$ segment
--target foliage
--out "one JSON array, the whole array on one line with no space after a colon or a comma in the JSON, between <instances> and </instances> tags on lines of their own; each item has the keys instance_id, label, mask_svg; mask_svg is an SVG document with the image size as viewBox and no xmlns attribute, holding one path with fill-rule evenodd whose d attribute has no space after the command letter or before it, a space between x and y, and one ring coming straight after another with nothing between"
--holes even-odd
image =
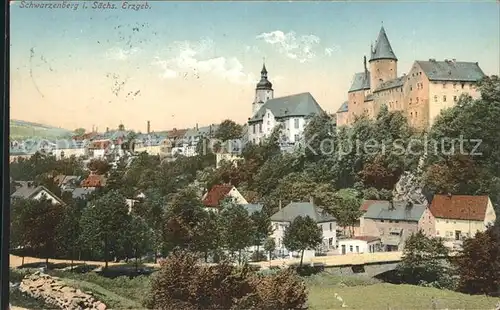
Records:
<instances>
[{"instance_id":1,"label":"foliage","mask_svg":"<svg viewBox=\"0 0 500 310\"><path fill-rule=\"evenodd\" d=\"M362 215L362 211L360 209L362 201L359 197L359 193L353 189L341 189L333 195L333 203L325 207L325 211L333 215L336 219L339 226L343 227L347 227L351 228L350 232L352 237L354 234L354 225L359 219Z\"/></svg>"},{"instance_id":2,"label":"foliage","mask_svg":"<svg viewBox=\"0 0 500 310\"><path fill-rule=\"evenodd\" d=\"M441 239L437 238L428 238L421 230L408 238L405 243L402 260L398 268L400 275L405 283L414 284L419 284L423 282L430 283L436 283L439 285L440 282L450 271L443 262L443 259L446 260L448 256L448 250L444 245Z\"/></svg>"},{"instance_id":3,"label":"foliage","mask_svg":"<svg viewBox=\"0 0 500 310\"><path fill-rule=\"evenodd\" d=\"M122 195L116 191L110 191L91 202L89 207L84 210L81 219L82 237L82 241L89 249L102 251L104 258L106 268L107 268L111 253L117 254L124 249L125 242L125 238L123 229L128 227L130 222L130 217L128 213L128 208Z\"/></svg>"},{"instance_id":4,"label":"foliage","mask_svg":"<svg viewBox=\"0 0 500 310\"><path fill-rule=\"evenodd\" d=\"M290 271L281 272L276 275L267 277L258 277L245 266L239 270L231 264L226 262L212 266L201 266L197 264L197 257L191 254L183 252L177 252L170 255L161 265L161 269L154 275L151 284L150 298L146 304L147 308L162 309L247 309L300 309L304 307L307 296L304 284Z\"/></svg>"},{"instance_id":5,"label":"foliage","mask_svg":"<svg viewBox=\"0 0 500 310\"><path fill-rule=\"evenodd\" d=\"M483 294L500 297L500 227L498 224L483 232L478 232L475 237L464 241L463 248L460 254L454 262L460 275L459 288L462 292L470 294Z\"/></svg>"},{"instance_id":6,"label":"foliage","mask_svg":"<svg viewBox=\"0 0 500 310\"><path fill-rule=\"evenodd\" d=\"M272 232L272 228L270 218L264 211L258 211L260 212L255 212L250 215L250 219L253 226L252 228L253 234L253 245L257 246L257 252L259 248L266 239Z\"/></svg>"},{"instance_id":7,"label":"foliage","mask_svg":"<svg viewBox=\"0 0 500 310\"><path fill-rule=\"evenodd\" d=\"M264 249L269 255L269 260L272 260L272 251L273 253L276 249L276 244L274 238L270 237L268 237L265 242L264 245Z\"/></svg>"},{"instance_id":8,"label":"foliage","mask_svg":"<svg viewBox=\"0 0 500 310\"><path fill-rule=\"evenodd\" d=\"M215 133L214 137L219 140L224 141L238 139L242 137L242 126L238 124L231 120L227 119L222 122L221 123Z\"/></svg>"},{"instance_id":9,"label":"foliage","mask_svg":"<svg viewBox=\"0 0 500 310\"><path fill-rule=\"evenodd\" d=\"M322 230L313 219L308 216L304 217L298 215L287 228L284 235L283 242L284 246L290 251L301 251L300 267L302 266L303 260L304 250L313 250L317 247L322 244Z\"/></svg>"},{"instance_id":10,"label":"foliage","mask_svg":"<svg viewBox=\"0 0 500 310\"><path fill-rule=\"evenodd\" d=\"M228 203L223 209L221 213L222 239L226 249L231 252L238 252L238 263L242 263L242 250L254 243L255 230L253 224L247 211L243 206L232 203Z\"/></svg>"},{"instance_id":11,"label":"foliage","mask_svg":"<svg viewBox=\"0 0 500 310\"><path fill-rule=\"evenodd\" d=\"M87 166L89 170L99 175L103 175L107 173L111 168L110 164L105 160L101 159L92 159L88 164Z\"/></svg>"}]
</instances>

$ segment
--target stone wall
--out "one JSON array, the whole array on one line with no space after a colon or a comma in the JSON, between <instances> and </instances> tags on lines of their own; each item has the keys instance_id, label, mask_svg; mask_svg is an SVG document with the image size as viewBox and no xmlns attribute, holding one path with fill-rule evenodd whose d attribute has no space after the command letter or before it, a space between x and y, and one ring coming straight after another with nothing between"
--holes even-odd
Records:
<instances>
[{"instance_id":1,"label":"stone wall","mask_svg":"<svg viewBox=\"0 0 500 310\"><path fill-rule=\"evenodd\" d=\"M23 279L19 287L20 291L34 298L41 299L47 304L54 306L61 309L89 309L104 310L107 308L105 304L99 301L93 297L91 292L85 292L68 286L57 277L52 277L46 274L41 273L38 271L33 274L28 275Z\"/></svg>"}]
</instances>

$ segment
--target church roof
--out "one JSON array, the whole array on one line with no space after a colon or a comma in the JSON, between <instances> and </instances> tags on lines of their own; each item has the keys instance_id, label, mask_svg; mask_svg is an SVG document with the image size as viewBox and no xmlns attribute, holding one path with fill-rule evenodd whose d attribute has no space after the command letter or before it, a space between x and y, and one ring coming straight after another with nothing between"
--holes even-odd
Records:
<instances>
[{"instance_id":1,"label":"church roof","mask_svg":"<svg viewBox=\"0 0 500 310\"><path fill-rule=\"evenodd\" d=\"M337 111L337 113L348 112L348 101L345 101L340 107Z\"/></svg>"},{"instance_id":2,"label":"church roof","mask_svg":"<svg viewBox=\"0 0 500 310\"><path fill-rule=\"evenodd\" d=\"M267 75L267 70L265 66L265 64L263 64L263 67L261 71L261 80L257 83L256 88L256 89L261 90L272 90L272 83L268 80Z\"/></svg>"},{"instance_id":3,"label":"church roof","mask_svg":"<svg viewBox=\"0 0 500 310\"><path fill-rule=\"evenodd\" d=\"M263 117L268 109L270 110L274 117L277 118L291 117L302 116L315 115L323 112L323 110L314 98L309 92L297 94L271 99L266 102L249 121L250 122L262 121Z\"/></svg>"},{"instance_id":4,"label":"church roof","mask_svg":"<svg viewBox=\"0 0 500 310\"><path fill-rule=\"evenodd\" d=\"M396 60L397 62L397 58L393 51L389 41L386 33L384 27L381 27L374 49L373 50L372 48L370 61L382 59L389 59Z\"/></svg>"},{"instance_id":5,"label":"church roof","mask_svg":"<svg viewBox=\"0 0 500 310\"><path fill-rule=\"evenodd\" d=\"M452 81L475 82L483 78L485 74L479 66L477 62L458 62L451 60L440 61L432 60L427 61L416 61L430 81Z\"/></svg>"},{"instance_id":6,"label":"church roof","mask_svg":"<svg viewBox=\"0 0 500 310\"><path fill-rule=\"evenodd\" d=\"M362 90L370 89L370 73L371 72L367 71L365 72L355 73L354 78L351 87L348 92L352 92Z\"/></svg>"},{"instance_id":7,"label":"church roof","mask_svg":"<svg viewBox=\"0 0 500 310\"><path fill-rule=\"evenodd\" d=\"M405 76L403 76L387 81L386 81L382 83L373 91L374 93L377 92L389 89L403 86Z\"/></svg>"}]
</instances>

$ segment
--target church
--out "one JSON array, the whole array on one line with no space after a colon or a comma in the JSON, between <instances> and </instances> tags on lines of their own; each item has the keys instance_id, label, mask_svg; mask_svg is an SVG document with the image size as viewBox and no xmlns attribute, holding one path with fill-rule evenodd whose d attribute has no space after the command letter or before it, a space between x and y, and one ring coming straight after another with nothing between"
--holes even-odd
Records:
<instances>
[{"instance_id":1,"label":"church","mask_svg":"<svg viewBox=\"0 0 500 310\"><path fill-rule=\"evenodd\" d=\"M454 59L446 59L442 61L434 59L414 61L407 74L398 75L398 59L392 48L385 30L382 25L375 46L372 45L368 62L365 55L363 65L363 71L355 74L350 88L347 94L347 99L336 112L337 126L350 126L356 118L364 114L371 118L375 118L382 105L386 105L390 111L402 111L408 119L410 125L417 129L424 130L429 128L443 109L449 108L456 104L461 94L467 94L475 98L479 98L480 94L476 86L478 81L482 79L485 75L477 62L465 62Z\"/></svg>"},{"instance_id":2,"label":"church","mask_svg":"<svg viewBox=\"0 0 500 310\"><path fill-rule=\"evenodd\" d=\"M282 126L280 141L282 145L293 145L300 141L303 135L304 130L309 120L316 115L324 112L313 96L308 92L290 95L278 98L274 98L274 92L272 83L268 80L268 72L264 63L261 73L261 78L256 87L254 100L252 104L252 116L248 120L248 141L255 143L260 143L272 133L275 126L280 125Z\"/></svg>"}]
</instances>

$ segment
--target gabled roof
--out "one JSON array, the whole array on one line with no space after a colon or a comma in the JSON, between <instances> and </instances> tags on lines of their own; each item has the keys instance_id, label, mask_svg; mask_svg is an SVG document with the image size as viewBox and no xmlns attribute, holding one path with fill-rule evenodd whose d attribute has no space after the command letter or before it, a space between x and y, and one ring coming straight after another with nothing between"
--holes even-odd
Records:
<instances>
[{"instance_id":1,"label":"gabled roof","mask_svg":"<svg viewBox=\"0 0 500 310\"><path fill-rule=\"evenodd\" d=\"M106 179L104 176L95 174L92 174L82 181L80 185L85 188L88 187L101 187L105 186Z\"/></svg>"},{"instance_id":2,"label":"gabled roof","mask_svg":"<svg viewBox=\"0 0 500 310\"><path fill-rule=\"evenodd\" d=\"M261 204L244 204L246 205L242 205L247 211L249 215L252 215L253 213L260 212L262 211L263 205Z\"/></svg>"},{"instance_id":3,"label":"gabled roof","mask_svg":"<svg viewBox=\"0 0 500 310\"><path fill-rule=\"evenodd\" d=\"M262 121L263 118L267 110L270 110L275 118L293 117L315 115L322 113L323 109L319 105L312 95L309 92L297 94L271 99L266 102L248 122Z\"/></svg>"},{"instance_id":4,"label":"gabled roof","mask_svg":"<svg viewBox=\"0 0 500 310\"><path fill-rule=\"evenodd\" d=\"M379 33L376 43L374 48L372 49L371 54L370 62L375 60L388 59L396 60L397 62L397 58L393 51L389 41L387 35L383 26L382 26Z\"/></svg>"},{"instance_id":5,"label":"gabled roof","mask_svg":"<svg viewBox=\"0 0 500 310\"><path fill-rule=\"evenodd\" d=\"M378 200L364 200L361 206L360 207L360 211L362 211L366 212L371 205L378 202Z\"/></svg>"},{"instance_id":6,"label":"gabled roof","mask_svg":"<svg viewBox=\"0 0 500 310\"><path fill-rule=\"evenodd\" d=\"M362 90L366 90L370 89L370 73L371 72L368 71L364 72L355 73L351 87L348 92L352 92Z\"/></svg>"},{"instance_id":7,"label":"gabled roof","mask_svg":"<svg viewBox=\"0 0 500 310\"><path fill-rule=\"evenodd\" d=\"M380 200L370 204L364 216L367 219L388 220L409 221L418 222L422 216L425 211L427 207L426 205L417 205L407 206L406 202L393 202L393 208L391 208L391 201L384 201Z\"/></svg>"},{"instance_id":8,"label":"gabled roof","mask_svg":"<svg viewBox=\"0 0 500 310\"><path fill-rule=\"evenodd\" d=\"M402 76L392 80L386 81L380 84L373 92L374 93L381 91L390 89L403 86L404 82L404 78L407 76Z\"/></svg>"},{"instance_id":9,"label":"gabled roof","mask_svg":"<svg viewBox=\"0 0 500 310\"><path fill-rule=\"evenodd\" d=\"M17 187L15 192L11 194L11 197L14 198L31 199L35 196L42 191L44 191L47 193L58 202L61 204L65 204L61 199L49 190L44 186L40 185L40 186L31 185L34 183L32 182L20 181L16 181L20 186Z\"/></svg>"},{"instance_id":10,"label":"gabled roof","mask_svg":"<svg viewBox=\"0 0 500 310\"><path fill-rule=\"evenodd\" d=\"M315 205L309 202L291 202L285 207L270 217L271 221L280 222L291 222L299 216L308 216L314 220L319 223L326 222L335 221L334 217L328 214L323 213L322 208Z\"/></svg>"},{"instance_id":11,"label":"gabled roof","mask_svg":"<svg viewBox=\"0 0 500 310\"><path fill-rule=\"evenodd\" d=\"M430 81L446 81L469 82L476 82L483 78L485 74L479 66L477 62L457 62L452 60L442 61L431 60L427 61L415 61L422 69Z\"/></svg>"},{"instance_id":12,"label":"gabled roof","mask_svg":"<svg viewBox=\"0 0 500 310\"><path fill-rule=\"evenodd\" d=\"M452 195L451 197L447 195L434 195L430 208L431 213L437 218L461 220L484 221L489 201L489 197L487 196Z\"/></svg>"},{"instance_id":13,"label":"gabled roof","mask_svg":"<svg viewBox=\"0 0 500 310\"><path fill-rule=\"evenodd\" d=\"M228 184L221 184L219 185L214 185L210 190L205 196L202 202L204 206L209 207L218 207L220 203L223 199L227 197L227 196L233 188L233 186Z\"/></svg>"},{"instance_id":14,"label":"gabled roof","mask_svg":"<svg viewBox=\"0 0 500 310\"><path fill-rule=\"evenodd\" d=\"M337 111L337 113L349 112L348 111L348 101L345 101L340 107Z\"/></svg>"}]
</instances>

